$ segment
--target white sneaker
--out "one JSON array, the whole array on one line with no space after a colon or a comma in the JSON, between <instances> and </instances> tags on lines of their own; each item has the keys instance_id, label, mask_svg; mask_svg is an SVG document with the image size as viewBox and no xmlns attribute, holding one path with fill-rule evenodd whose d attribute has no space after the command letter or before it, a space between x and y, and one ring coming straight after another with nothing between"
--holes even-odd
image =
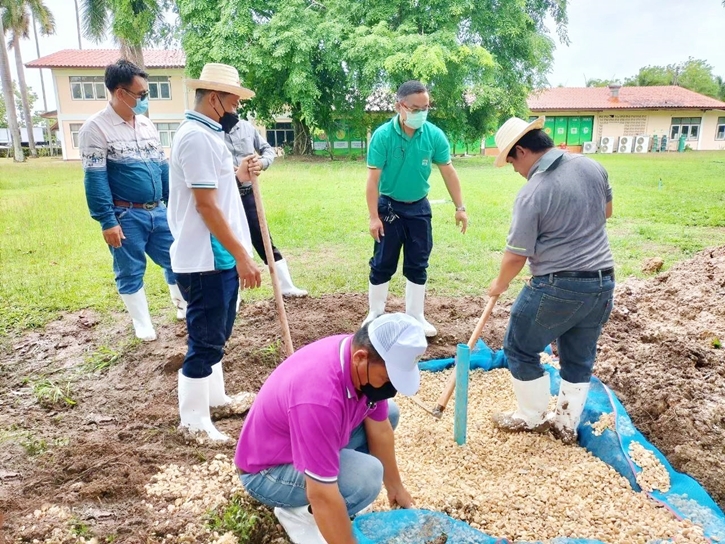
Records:
<instances>
[{"instance_id":1,"label":"white sneaker","mask_svg":"<svg viewBox=\"0 0 725 544\"><path fill-rule=\"evenodd\" d=\"M297 544L327 544L325 540L322 536L312 514L309 512L307 504L306 506L291 508L282 508L278 507L274 508L274 513L280 523L285 530L292 543Z\"/></svg>"}]
</instances>

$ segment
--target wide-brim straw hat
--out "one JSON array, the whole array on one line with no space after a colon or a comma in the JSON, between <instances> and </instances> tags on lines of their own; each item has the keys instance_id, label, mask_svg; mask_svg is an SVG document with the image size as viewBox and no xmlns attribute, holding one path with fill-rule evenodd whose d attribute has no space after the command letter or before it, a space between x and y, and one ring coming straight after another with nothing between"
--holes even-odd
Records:
<instances>
[{"instance_id":1,"label":"wide-brim straw hat","mask_svg":"<svg viewBox=\"0 0 725 544\"><path fill-rule=\"evenodd\" d=\"M186 80L187 87L194 89L205 89L229 93L238 96L242 99L249 99L255 96L254 92L242 86L239 77L238 70L232 66L219 63L208 63L204 65L199 79Z\"/></svg>"},{"instance_id":2,"label":"wide-brim straw hat","mask_svg":"<svg viewBox=\"0 0 725 544\"><path fill-rule=\"evenodd\" d=\"M494 161L495 167L504 167L507 163L507 157L509 152L524 135L534 129L541 129L544 125L545 117L541 116L532 122L528 123L522 119L515 117L510 118L500 127L495 136L495 142L499 152Z\"/></svg>"}]
</instances>

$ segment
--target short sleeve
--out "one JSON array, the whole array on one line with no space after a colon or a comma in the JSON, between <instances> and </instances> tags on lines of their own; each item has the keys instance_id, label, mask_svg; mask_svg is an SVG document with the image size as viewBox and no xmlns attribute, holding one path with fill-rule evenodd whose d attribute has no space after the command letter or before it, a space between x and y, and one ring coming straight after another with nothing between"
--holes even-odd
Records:
<instances>
[{"instance_id":1,"label":"short sleeve","mask_svg":"<svg viewBox=\"0 0 725 544\"><path fill-rule=\"evenodd\" d=\"M449 143L443 132L439 129L435 131L432 161L434 164L443 165L447 164L451 162L450 149Z\"/></svg>"},{"instance_id":2,"label":"short sleeve","mask_svg":"<svg viewBox=\"0 0 725 544\"><path fill-rule=\"evenodd\" d=\"M81 128L78 135L80 156L82 165L84 171L93 170L105 170L107 157L107 140L96 123L92 121L84 124Z\"/></svg>"},{"instance_id":3,"label":"short sleeve","mask_svg":"<svg viewBox=\"0 0 725 544\"><path fill-rule=\"evenodd\" d=\"M388 400L384 400L375 404L375 408L368 413L366 417L378 422L383 421L388 418L389 414Z\"/></svg>"},{"instance_id":4,"label":"short sleeve","mask_svg":"<svg viewBox=\"0 0 725 544\"><path fill-rule=\"evenodd\" d=\"M367 156L367 167L381 169L386 165L387 159L387 153L386 138L384 132L379 129L374 132L369 145Z\"/></svg>"},{"instance_id":5,"label":"short sleeve","mask_svg":"<svg viewBox=\"0 0 725 544\"><path fill-rule=\"evenodd\" d=\"M300 404L289 409L289 423L293 465L297 470L314 479L326 483L331 483L336 481L339 475L340 463L339 453L341 440L342 414L327 406L308 404Z\"/></svg>"},{"instance_id":6,"label":"short sleeve","mask_svg":"<svg viewBox=\"0 0 725 544\"><path fill-rule=\"evenodd\" d=\"M192 189L216 189L218 185L219 173L221 169L221 161L208 136L201 132L188 132L175 141L178 164L182 169L186 186Z\"/></svg>"},{"instance_id":7,"label":"short sleeve","mask_svg":"<svg viewBox=\"0 0 725 544\"><path fill-rule=\"evenodd\" d=\"M519 196L515 200L511 226L507 237L506 250L517 255L529 257L533 256L535 253L536 242L538 237L538 213L529 198L522 198Z\"/></svg>"}]
</instances>

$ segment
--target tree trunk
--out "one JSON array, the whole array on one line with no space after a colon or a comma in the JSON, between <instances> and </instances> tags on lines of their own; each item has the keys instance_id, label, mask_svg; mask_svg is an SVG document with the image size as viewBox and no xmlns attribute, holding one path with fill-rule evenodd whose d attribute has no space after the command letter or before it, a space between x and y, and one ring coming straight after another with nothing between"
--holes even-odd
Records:
<instances>
[{"instance_id":1,"label":"tree trunk","mask_svg":"<svg viewBox=\"0 0 725 544\"><path fill-rule=\"evenodd\" d=\"M145 66L142 47L139 45L133 45L128 42L124 40L120 40L121 42L121 54L123 58L127 60L132 62L141 69L145 71Z\"/></svg>"},{"instance_id":2,"label":"tree trunk","mask_svg":"<svg viewBox=\"0 0 725 544\"><path fill-rule=\"evenodd\" d=\"M11 74L10 73L9 58L4 39L0 45L0 79L6 106L9 128L14 148L14 158L16 162L24 162L25 158L22 149L20 132L17 119ZM2 17L0 17L0 37L5 37L4 28L2 22Z\"/></svg>"},{"instance_id":3,"label":"tree trunk","mask_svg":"<svg viewBox=\"0 0 725 544\"><path fill-rule=\"evenodd\" d=\"M24 69L20 47L19 35L13 32L13 47L15 55L16 65L16 69L19 83L24 119L28 134L28 143L31 157L37 158L38 154L35 146L34 133L34 126L29 104L29 99L28 90L25 78Z\"/></svg>"},{"instance_id":4,"label":"tree trunk","mask_svg":"<svg viewBox=\"0 0 725 544\"><path fill-rule=\"evenodd\" d=\"M74 0L77 29L78 48L82 51L81 31L80 22L80 18L78 4L78 0Z\"/></svg>"},{"instance_id":5,"label":"tree trunk","mask_svg":"<svg viewBox=\"0 0 725 544\"><path fill-rule=\"evenodd\" d=\"M297 119L293 116L292 120L294 132L294 136L293 155L311 155L313 151L311 132L309 127L302 120Z\"/></svg>"},{"instance_id":6,"label":"tree trunk","mask_svg":"<svg viewBox=\"0 0 725 544\"><path fill-rule=\"evenodd\" d=\"M45 122L46 136L48 144L49 153L50 157L54 155L54 148L52 138L51 123L51 119L46 119ZM44 82L43 69L39 69L43 104L43 112L47 114L47 100ZM35 41L37 58L41 58L35 16L31 11L34 39Z\"/></svg>"}]
</instances>

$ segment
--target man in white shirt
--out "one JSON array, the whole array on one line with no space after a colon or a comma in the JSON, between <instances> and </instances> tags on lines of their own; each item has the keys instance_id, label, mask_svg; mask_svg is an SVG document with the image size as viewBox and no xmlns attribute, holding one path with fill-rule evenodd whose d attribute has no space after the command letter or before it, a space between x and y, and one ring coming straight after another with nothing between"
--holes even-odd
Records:
<instances>
[{"instance_id":1,"label":"man in white shirt","mask_svg":"<svg viewBox=\"0 0 725 544\"><path fill-rule=\"evenodd\" d=\"M196 91L194 109L185 113L186 118L175 135L170 162L170 190L168 220L174 239L170 252L172 267L177 276L177 283L187 303L188 350L178 377L178 389L181 426L193 432L206 433L211 440L226 441L230 438L216 429L210 418L210 407L229 405L233 401L225 392L221 360L234 323L238 289L260 287L261 275L252 258L252 246L247 221L237 190L237 177L241 182L250 180L250 159L243 160L235 172L231 155L224 142L224 136L236 123L239 100L251 98L255 93L241 86L237 70L229 65L211 63L204 66L200 79L187 81L187 86Z\"/></svg>"}]
</instances>

